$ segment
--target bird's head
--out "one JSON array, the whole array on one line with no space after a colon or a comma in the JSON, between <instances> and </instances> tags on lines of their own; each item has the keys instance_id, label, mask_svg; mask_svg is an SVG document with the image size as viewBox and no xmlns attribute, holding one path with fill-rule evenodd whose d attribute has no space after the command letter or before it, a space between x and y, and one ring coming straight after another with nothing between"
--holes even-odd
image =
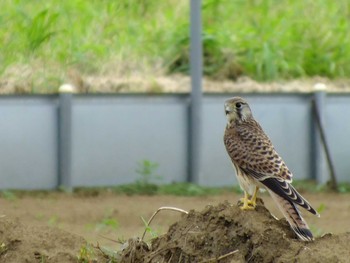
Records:
<instances>
[{"instance_id":1,"label":"bird's head","mask_svg":"<svg viewBox=\"0 0 350 263\"><path fill-rule=\"evenodd\" d=\"M237 123L241 123L248 120L252 117L252 113L250 108L247 102L243 99L239 97L233 97L233 98L226 100L225 103L224 108L228 124Z\"/></svg>"}]
</instances>

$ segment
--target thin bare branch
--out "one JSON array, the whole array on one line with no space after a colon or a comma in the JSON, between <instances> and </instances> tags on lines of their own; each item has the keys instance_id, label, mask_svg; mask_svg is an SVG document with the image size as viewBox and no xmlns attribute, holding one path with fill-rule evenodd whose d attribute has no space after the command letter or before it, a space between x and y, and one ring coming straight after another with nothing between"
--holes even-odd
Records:
<instances>
[{"instance_id":1,"label":"thin bare branch","mask_svg":"<svg viewBox=\"0 0 350 263\"><path fill-rule=\"evenodd\" d=\"M188 212L182 209L174 207L160 207L151 217L147 223L146 229L145 230L142 236L141 240L142 242L147 231L147 227L150 226L151 223L154 218L159 212L163 210L167 210L174 211L186 214L188 214Z\"/></svg>"}]
</instances>

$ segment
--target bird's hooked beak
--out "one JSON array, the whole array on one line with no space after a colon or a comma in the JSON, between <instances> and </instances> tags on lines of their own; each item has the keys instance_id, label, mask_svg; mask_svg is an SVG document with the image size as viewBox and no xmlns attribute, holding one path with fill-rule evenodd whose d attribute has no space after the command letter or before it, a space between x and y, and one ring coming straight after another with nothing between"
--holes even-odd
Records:
<instances>
[{"instance_id":1,"label":"bird's hooked beak","mask_svg":"<svg viewBox=\"0 0 350 263\"><path fill-rule=\"evenodd\" d=\"M224 108L225 110L225 115L227 115L231 113L232 111L232 110L226 103Z\"/></svg>"}]
</instances>

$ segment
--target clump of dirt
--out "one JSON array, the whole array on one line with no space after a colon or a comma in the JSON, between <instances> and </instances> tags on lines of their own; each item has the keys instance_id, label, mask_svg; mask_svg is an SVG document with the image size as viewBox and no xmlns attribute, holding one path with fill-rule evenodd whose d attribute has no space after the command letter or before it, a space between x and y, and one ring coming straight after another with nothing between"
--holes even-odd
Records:
<instances>
[{"instance_id":1,"label":"clump of dirt","mask_svg":"<svg viewBox=\"0 0 350 263\"><path fill-rule=\"evenodd\" d=\"M26 226L20 223L18 219L8 220L10 219L1 218L0 223L0 262L49 262L53 263L72 262L78 262L79 258L83 262L106 262L106 260L100 251L92 247L81 237L77 236L56 228L44 226L40 227Z\"/></svg>"},{"instance_id":2,"label":"clump of dirt","mask_svg":"<svg viewBox=\"0 0 350 263\"><path fill-rule=\"evenodd\" d=\"M129 240L129 245L121 252L121 262L134 262L293 262L348 262L348 252L347 248L350 241L350 233L334 236L330 234L316 239L314 242L305 243L297 240L285 220L276 220L261 202L254 211L241 211L237 205L231 205L227 202L214 206L207 206L203 211L199 212L192 210L179 221L172 225L166 234L154 239L148 244L138 239Z\"/></svg>"}]
</instances>

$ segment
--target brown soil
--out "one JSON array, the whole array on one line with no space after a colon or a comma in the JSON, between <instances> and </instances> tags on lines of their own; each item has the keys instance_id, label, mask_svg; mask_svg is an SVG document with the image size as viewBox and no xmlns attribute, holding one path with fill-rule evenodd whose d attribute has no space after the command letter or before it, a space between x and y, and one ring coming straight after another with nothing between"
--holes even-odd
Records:
<instances>
[{"instance_id":1,"label":"brown soil","mask_svg":"<svg viewBox=\"0 0 350 263\"><path fill-rule=\"evenodd\" d=\"M152 262L199 262L226 255L238 249L236 253L225 257L218 262L268 262L272 260L278 262L289 262L291 258L298 262L346 262L350 254L348 250L350 223L349 219L350 211L349 195L321 194L302 193L316 208L320 206L326 207L319 218L303 213L316 237L329 232L335 233L319 237L313 243L303 243L295 240L284 220L276 221L264 207L259 206L256 211L241 211L234 205L222 202L229 199L235 203L240 196L231 192L221 195L200 197L152 196L124 196L106 192L86 195L54 193L35 195L26 195L14 198L0 198L0 262L77 262L82 248L86 248L87 242L95 246L99 245L115 252L124 249L122 262L130 262L131 256L125 257L132 247L135 255L140 258L136 262L144 262L148 259ZM188 211L194 209L186 216L170 211L163 211L156 216L151 225L152 230L158 233L158 238L153 240L148 232L145 238L146 244L133 237L141 237L145 227L140 217L146 220L161 206L172 206L182 208ZM90 247L89 262L107 262L98 249ZM263 194L262 196L269 210L281 217L271 199ZM127 247L128 242L123 245L111 240L131 240L134 245ZM104 219L111 219L117 221L117 226L109 226ZM143 247L143 252L139 245Z\"/></svg>"},{"instance_id":2,"label":"brown soil","mask_svg":"<svg viewBox=\"0 0 350 263\"><path fill-rule=\"evenodd\" d=\"M81 237L72 234L57 228L52 228L45 226L40 227L25 225L18 220L10 220L2 218L0 221L0 235L1 239L0 252L0 262L71 262L77 262L80 249L87 245L85 240ZM96 252L95 257L96 259L103 260L102 254Z\"/></svg>"},{"instance_id":3,"label":"brown soil","mask_svg":"<svg viewBox=\"0 0 350 263\"><path fill-rule=\"evenodd\" d=\"M350 241L350 232L338 236L328 235L318 238L313 243L306 243L296 240L286 221L282 220L276 220L270 213L263 204L258 206L255 211L242 211L235 205L231 205L227 202L214 206L208 206L201 212L192 211L181 220L172 225L167 233L153 240L150 246L140 241L131 240L128 247L122 252L122 262L218 262L303 262L347 262L349 255L348 245Z\"/></svg>"}]
</instances>

